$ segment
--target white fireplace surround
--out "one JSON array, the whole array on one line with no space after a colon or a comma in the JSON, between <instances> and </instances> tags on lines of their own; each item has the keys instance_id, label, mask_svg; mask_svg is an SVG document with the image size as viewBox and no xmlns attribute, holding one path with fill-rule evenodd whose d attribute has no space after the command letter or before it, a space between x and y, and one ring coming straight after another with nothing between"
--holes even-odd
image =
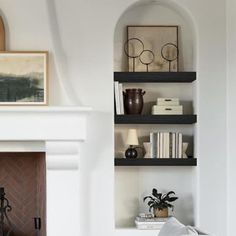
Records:
<instances>
[{"instance_id":1,"label":"white fireplace surround","mask_svg":"<svg viewBox=\"0 0 236 236\"><path fill-rule=\"evenodd\" d=\"M47 236L60 236L69 235L74 236L79 235L79 193L78 178L79 156L80 146L86 139L87 116L91 110L89 107L2 107L0 110L0 122L1 126L0 137L0 152L45 152L46 156L46 167L47 191L46 195L47 207Z\"/></svg>"}]
</instances>

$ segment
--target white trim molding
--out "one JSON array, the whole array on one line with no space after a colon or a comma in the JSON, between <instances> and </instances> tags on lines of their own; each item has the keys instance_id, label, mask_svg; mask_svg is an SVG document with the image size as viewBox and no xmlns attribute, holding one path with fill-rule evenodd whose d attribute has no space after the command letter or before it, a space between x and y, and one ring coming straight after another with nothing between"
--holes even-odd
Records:
<instances>
[{"instance_id":1,"label":"white trim molding","mask_svg":"<svg viewBox=\"0 0 236 236\"><path fill-rule=\"evenodd\" d=\"M46 144L46 164L47 170L76 170L78 169L79 157L79 142L73 141L47 141Z\"/></svg>"},{"instance_id":2,"label":"white trim molding","mask_svg":"<svg viewBox=\"0 0 236 236\"><path fill-rule=\"evenodd\" d=\"M1 124L0 141L49 141L64 140L62 141L71 140L84 141L86 138L86 128L87 116L91 109L86 107L85 108L81 107L19 107L13 108L9 107L5 107L0 109L0 122Z\"/></svg>"}]
</instances>

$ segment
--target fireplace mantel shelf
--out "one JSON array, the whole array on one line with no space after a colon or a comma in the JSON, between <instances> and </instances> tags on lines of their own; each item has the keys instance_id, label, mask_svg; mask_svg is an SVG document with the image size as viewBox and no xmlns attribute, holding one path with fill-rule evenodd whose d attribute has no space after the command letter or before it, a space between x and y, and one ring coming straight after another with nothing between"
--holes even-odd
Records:
<instances>
[{"instance_id":1,"label":"fireplace mantel shelf","mask_svg":"<svg viewBox=\"0 0 236 236\"><path fill-rule=\"evenodd\" d=\"M88 107L71 106L63 107L52 107L2 107L0 110L0 122L1 124L0 141L73 141L84 141L86 137L86 130L87 118L88 114L93 110Z\"/></svg>"},{"instance_id":2,"label":"fireplace mantel shelf","mask_svg":"<svg viewBox=\"0 0 236 236\"><path fill-rule=\"evenodd\" d=\"M0 109L0 113L11 112L15 112L19 113L24 112L33 112L37 113L44 112L44 113L51 112L79 112L83 113L86 112L90 112L93 110L89 107L77 106L40 106L23 106L15 107L7 106L5 107L1 107Z\"/></svg>"}]
</instances>

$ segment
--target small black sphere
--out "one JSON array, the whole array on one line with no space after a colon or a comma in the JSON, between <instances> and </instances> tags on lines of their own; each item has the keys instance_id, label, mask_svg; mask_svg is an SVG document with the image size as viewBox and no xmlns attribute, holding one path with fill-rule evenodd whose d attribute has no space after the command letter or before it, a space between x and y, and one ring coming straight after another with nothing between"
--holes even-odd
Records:
<instances>
[{"instance_id":1,"label":"small black sphere","mask_svg":"<svg viewBox=\"0 0 236 236\"><path fill-rule=\"evenodd\" d=\"M128 148L125 153L125 157L128 158L137 158L138 154L136 150L137 149L132 148Z\"/></svg>"}]
</instances>

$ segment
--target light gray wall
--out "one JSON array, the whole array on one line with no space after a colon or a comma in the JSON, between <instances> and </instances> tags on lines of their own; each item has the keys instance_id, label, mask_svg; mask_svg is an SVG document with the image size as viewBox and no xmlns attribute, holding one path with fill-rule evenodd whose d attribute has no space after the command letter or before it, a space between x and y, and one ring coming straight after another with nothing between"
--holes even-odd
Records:
<instances>
[{"instance_id":1,"label":"light gray wall","mask_svg":"<svg viewBox=\"0 0 236 236\"><path fill-rule=\"evenodd\" d=\"M0 7L7 24L8 40L8 50L43 50L48 49L50 53L50 105L65 105L72 104L93 106L94 114L90 117L88 149L84 150L81 157L81 175L79 180L81 191L81 218L83 222L83 235L100 235L109 236L114 234L114 197L113 136L114 132L113 121L113 40L116 23L122 14L135 0L48 0L0 0ZM227 199L226 190L227 181L226 168L226 68L226 16L225 1L219 0L177 0L172 3L179 5L192 17L197 32L196 43L196 69L198 73L196 109L199 116L199 121L197 125L197 156L200 162L196 169L197 181L197 208L196 212L197 224L218 236L225 236L227 209L224 205Z\"/></svg>"},{"instance_id":2,"label":"light gray wall","mask_svg":"<svg viewBox=\"0 0 236 236\"><path fill-rule=\"evenodd\" d=\"M235 11L236 7L236 2L232 0L227 0L227 73L228 71L227 78L227 126L228 134L227 138L228 142L228 176L227 174L228 180L228 197L227 201L228 205L228 235L235 235L235 221L236 203L235 205L236 191L235 183L236 175L235 168L236 164L235 151L235 145L236 137L235 139L236 123L235 124L236 116L235 102L236 98L236 79L235 81L236 75L236 48L235 44L236 40L236 27L235 23L236 17Z\"/></svg>"}]
</instances>

